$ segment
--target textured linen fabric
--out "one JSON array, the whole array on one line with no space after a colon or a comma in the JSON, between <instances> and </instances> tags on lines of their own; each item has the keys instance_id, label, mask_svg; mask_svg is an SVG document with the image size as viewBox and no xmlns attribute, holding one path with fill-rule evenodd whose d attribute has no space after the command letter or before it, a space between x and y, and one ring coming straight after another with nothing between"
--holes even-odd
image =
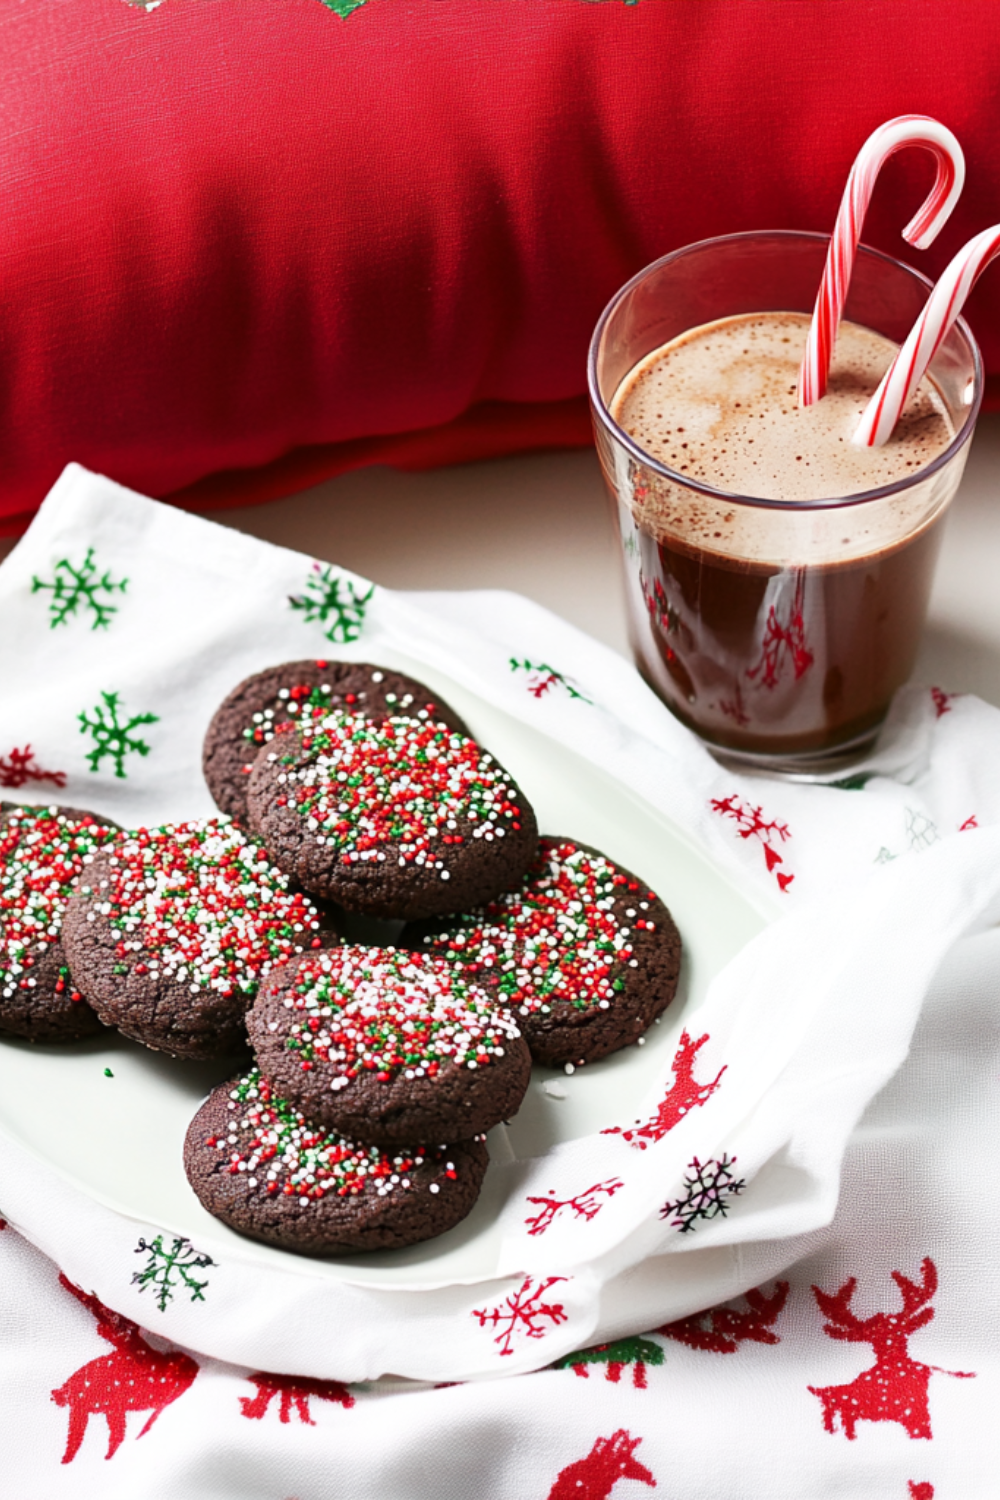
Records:
<instances>
[{"instance_id":1,"label":"textured linen fabric","mask_svg":"<svg viewBox=\"0 0 1000 1500\"><path fill-rule=\"evenodd\" d=\"M899 235L931 179L925 152L905 152L888 164L864 229L865 239L936 274L968 236L1000 218L995 82L1000 56L1000 10L971 0L635 0L280 0L165 0L151 7L114 0L53 0L42 6L0 0L0 172L8 206L0 224L0 526L21 527L71 458L156 496L180 492L192 507L286 494L337 470L375 461L423 467L526 447L588 441L583 372L588 338L604 303L644 263L702 236L770 226L830 231L851 160L871 129L898 112L930 112L958 133L970 163L966 193L938 242L925 256L906 249ZM1000 372L997 278L987 275L968 307L991 373Z\"/></svg>"},{"instance_id":2,"label":"textured linen fabric","mask_svg":"<svg viewBox=\"0 0 1000 1500\"><path fill-rule=\"evenodd\" d=\"M688 1497L988 1496L996 1483L984 1438L997 1394L997 1312L990 1293L998 1224L987 1164L997 1126L1000 1043L996 1005L1000 902L1000 711L932 688L907 692L878 752L848 787L804 787L723 772L618 657L527 601L503 594L397 596L329 566L324 575L345 608L322 619L301 604L321 565L170 511L74 467L62 478L26 539L0 568L0 778L16 797L48 794L47 776L66 775L64 795L131 820L205 812L196 752L219 685L303 642L349 626L337 652L374 659L397 643L520 719L628 782L748 885L770 893L779 916L718 976L695 1019L712 1032L694 1077L723 1080L681 1118L649 1110L667 1128L638 1152L616 1137L589 1137L585 1150L616 1168L624 1187L578 1228L525 1237L520 1205L536 1165L514 1165L500 1278L398 1300L318 1281L306 1298L227 1244L183 1242L171 1266L173 1295L155 1296L171 1235L99 1204L5 1137L0 1142L0 1309L5 1471L25 1494L258 1496L627 1496L651 1488ZM680 1173L702 1145L737 1155L747 1190L687 1235L646 1207L675 1197ZM131 733L102 756L88 726L112 692ZM668 1101L684 1070L677 1061L639 1109ZM569 1142L541 1166L547 1185L580 1143ZM65 557L91 586L80 594L59 564ZM364 1377L425 1372L424 1385Z\"/></svg>"}]
</instances>

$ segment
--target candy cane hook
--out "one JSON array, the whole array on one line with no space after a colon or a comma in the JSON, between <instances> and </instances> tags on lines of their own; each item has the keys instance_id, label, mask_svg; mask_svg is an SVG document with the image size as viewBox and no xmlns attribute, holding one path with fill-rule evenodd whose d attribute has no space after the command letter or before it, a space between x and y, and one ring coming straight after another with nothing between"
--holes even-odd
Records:
<instances>
[{"instance_id":1,"label":"candy cane hook","mask_svg":"<svg viewBox=\"0 0 1000 1500\"><path fill-rule=\"evenodd\" d=\"M933 154L937 168L935 182L923 205L902 232L904 239L918 249L928 248L949 217L964 186L965 166L962 149L952 132L933 118L917 115L903 115L878 126L863 145L851 169L836 220L817 297L799 377L798 396L800 408L819 401L826 389L835 338L846 298L863 223L881 167L897 150L919 145Z\"/></svg>"},{"instance_id":2,"label":"candy cane hook","mask_svg":"<svg viewBox=\"0 0 1000 1500\"><path fill-rule=\"evenodd\" d=\"M958 317L975 282L1000 251L1000 225L995 225L971 239L948 265L933 289L917 321L867 406L852 440L857 446L881 446L888 439L906 403L919 383L933 357Z\"/></svg>"}]
</instances>

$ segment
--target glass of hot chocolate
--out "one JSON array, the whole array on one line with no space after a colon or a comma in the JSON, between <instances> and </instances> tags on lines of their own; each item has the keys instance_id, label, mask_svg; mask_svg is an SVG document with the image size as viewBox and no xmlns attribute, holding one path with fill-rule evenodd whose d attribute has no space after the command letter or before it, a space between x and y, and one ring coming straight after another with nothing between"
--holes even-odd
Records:
<instances>
[{"instance_id":1,"label":"glass of hot chocolate","mask_svg":"<svg viewBox=\"0 0 1000 1500\"><path fill-rule=\"evenodd\" d=\"M983 390L980 355L968 327L960 318L941 345L889 441L882 447L856 447L851 440L863 409L924 305L931 284L911 267L866 247L859 248L825 397L804 410L797 403L798 372L829 241L820 234L774 231L731 235L686 246L643 270L616 295L597 325L590 351L589 382L598 454L620 524L631 641L639 668L661 699L725 761L800 774L825 774L860 757L875 738L894 694L914 669L945 514L961 478Z\"/></svg>"}]
</instances>

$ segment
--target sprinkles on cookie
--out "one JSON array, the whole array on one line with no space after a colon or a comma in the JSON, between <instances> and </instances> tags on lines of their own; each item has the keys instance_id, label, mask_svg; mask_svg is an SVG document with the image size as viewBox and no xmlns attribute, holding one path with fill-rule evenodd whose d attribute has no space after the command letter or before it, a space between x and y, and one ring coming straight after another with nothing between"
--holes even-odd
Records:
<instances>
[{"instance_id":1,"label":"sprinkles on cookie","mask_svg":"<svg viewBox=\"0 0 1000 1500\"><path fill-rule=\"evenodd\" d=\"M426 923L420 930L403 934L403 941L463 966L468 974L492 986L521 1022L536 1061L580 1064L633 1041L668 1003L676 986L680 941L670 915L652 890L597 851L564 839L542 838L534 864L522 886L438 929ZM636 1009L635 996L646 990L648 999Z\"/></svg>"},{"instance_id":2,"label":"sprinkles on cookie","mask_svg":"<svg viewBox=\"0 0 1000 1500\"><path fill-rule=\"evenodd\" d=\"M224 996L253 996L263 966L286 959L312 941L319 947L319 920L306 896L289 892L287 879L274 870L265 851L236 827L211 820L136 831L127 835L108 853L111 878L98 909L90 912L87 921L96 921L100 912L117 935L115 975L126 975L134 965L136 973L186 983L192 994L212 988Z\"/></svg>"},{"instance_id":3,"label":"sprinkles on cookie","mask_svg":"<svg viewBox=\"0 0 1000 1500\"><path fill-rule=\"evenodd\" d=\"M0 819L0 1029L33 1039L72 1040L98 1031L101 1025L72 982L61 943L64 912L74 885L102 848L116 835L117 829L87 813L57 806L13 808Z\"/></svg>"},{"instance_id":4,"label":"sprinkles on cookie","mask_svg":"<svg viewBox=\"0 0 1000 1500\"><path fill-rule=\"evenodd\" d=\"M360 1195L367 1187L381 1197L396 1190L410 1190L413 1185L410 1174L427 1160L443 1163L445 1174L453 1179L458 1175L445 1146L430 1152L422 1146L390 1155L374 1146L361 1144L318 1127L272 1090L271 1084L255 1068L229 1089L229 1128L226 1134L209 1136L204 1144L224 1154L229 1173L246 1172L246 1187L272 1194L279 1193L317 1202L330 1192L342 1197Z\"/></svg>"},{"instance_id":5,"label":"sprinkles on cookie","mask_svg":"<svg viewBox=\"0 0 1000 1500\"><path fill-rule=\"evenodd\" d=\"M287 662L254 674L237 685L215 712L205 738L202 767L214 800L223 811L241 820L246 814L247 779L258 751L282 729L293 728L336 709L373 718L402 714L429 722L442 722L465 733L465 723L424 684L406 675L368 663L320 659Z\"/></svg>"},{"instance_id":6,"label":"sprinkles on cookie","mask_svg":"<svg viewBox=\"0 0 1000 1500\"><path fill-rule=\"evenodd\" d=\"M516 1111L528 1082L531 1059L512 1014L452 963L399 950L345 946L308 956L276 972L263 987L248 1018L248 1029L259 1063L281 1091L313 1119L358 1138L384 1144L424 1139L465 1140L483 1132Z\"/></svg>"},{"instance_id":7,"label":"sprinkles on cookie","mask_svg":"<svg viewBox=\"0 0 1000 1500\"><path fill-rule=\"evenodd\" d=\"M248 818L279 862L308 889L373 915L413 917L466 905L473 890L482 900L519 882L534 850L537 836L533 811L509 775L480 744L442 724L399 716L373 721L336 711L303 727L298 733L281 733L260 752L250 781ZM454 890L442 888L454 879Z\"/></svg>"},{"instance_id":8,"label":"sprinkles on cookie","mask_svg":"<svg viewBox=\"0 0 1000 1500\"><path fill-rule=\"evenodd\" d=\"M307 1117L276 1092L272 1083L256 1068L213 1092L197 1113L188 1130L184 1153L185 1169L195 1193L208 1210L239 1231L292 1250L316 1254L354 1249L399 1248L444 1232L467 1214L477 1197L489 1158L482 1140L432 1147L414 1145L387 1151L329 1131Z\"/></svg>"},{"instance_id":9,"label":"sprinkles on cookie","mask_svg":"<svg viewBox=\"0 0 1000 1500\"><path fill-rule=\"evenodd\" d=\"M319 915L309 898L290 889L288 879L275 868L265 850L235 824L212 819L123 833L101 856L70 905L65 940L75 982L103 1019L135 1039L182 1056L216 1056L241 1034L243 1016L265 969L322 943Z\"/></svg>"},{"instance_id":10,"label":"sprinkles on cookie","mask_svg":"<svg viewBox=\"0 0 1000 1500\"><path fill-rule=\"evenodd\" d=\"M279 772L276 782L286 790L278 805L292 804L313 832L317 843L334 846L341 863L387 861L386 846L392 844L399 867L413 862L450 879L441 846L460 845L469 837L490 842L520 828L521 809L511 798L513 782L476 742L433 725L396 716L378 724L333 714L304 731L301 749L314 757L304 768ZM474 824L470 834L459 831L458 816Z\"/></svg>"}]
</instances>

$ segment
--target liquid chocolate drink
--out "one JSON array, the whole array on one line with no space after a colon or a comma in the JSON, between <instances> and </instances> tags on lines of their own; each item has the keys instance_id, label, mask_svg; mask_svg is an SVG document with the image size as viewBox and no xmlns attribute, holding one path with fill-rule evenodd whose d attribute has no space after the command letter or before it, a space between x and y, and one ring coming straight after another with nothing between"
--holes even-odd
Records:
<instances>
[{"instance_id":1,"label":"liquid chocolate drink","mask_svg":"<svg viewBox=\"0 0 1000 1500\"><path fill-rule=\"evenodd\" d=\"M946 501L933 475L922 481L919 473L948 448L956 434L941 393L926 377L886 446L859 449L850 442L859 417L897 349L889 339L853 324L841 323L827 395L807 410L797 408L798 372L810 319L801 313L773 312L720 320L689 331L648 355L626 375L609 405L612 417L637 447L677 475L677 483L654 467L629 459L629 473L606 476L620 502L633 642L642 671L679 717L710 741L744 755L813 755L862 743L880 724L893 694L912 671L928 598ZM859 495L901 482L900 489L877 501L816 507L816 502ZM738 496L767 504L736 504Z\"/></svg>"}]
</instances>

